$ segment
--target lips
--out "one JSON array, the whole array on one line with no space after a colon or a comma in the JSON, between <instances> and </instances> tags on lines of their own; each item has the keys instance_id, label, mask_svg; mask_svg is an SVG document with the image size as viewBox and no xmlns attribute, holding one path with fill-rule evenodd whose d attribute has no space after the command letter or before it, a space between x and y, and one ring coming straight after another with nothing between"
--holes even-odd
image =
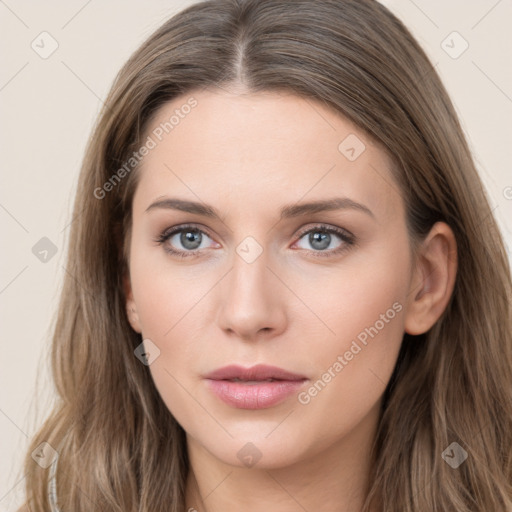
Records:
<instances>
[{"instance_id":1,"label":"lips","mask_svg":"<svg viewBox=\"0 0 512 512\"><path fill-rule=\"evenodd\" d=\"M208 374L205 378L213 380L254 381L278 380L293 381L300 381L306 379L305 375L294 374L278 367L260 364L247 369L238 365L232 365L220 368Z\"/></svg>"},{"instance_id":2,"label":"lips","mask_svg":"<svg viewBox=\"0 0 512 512\"><path fill-rule=\"evenodd\" d=\"M205 376L206 383L211 391L223 402L233 407L241 409L261 409L270 407L282 402L292 394L299 391L304 384L308 380L305 376L289 372L278 367L265 365L258 365L248 368L236 365L231 365L216 370Z\"/></svg>"}]
</instances>

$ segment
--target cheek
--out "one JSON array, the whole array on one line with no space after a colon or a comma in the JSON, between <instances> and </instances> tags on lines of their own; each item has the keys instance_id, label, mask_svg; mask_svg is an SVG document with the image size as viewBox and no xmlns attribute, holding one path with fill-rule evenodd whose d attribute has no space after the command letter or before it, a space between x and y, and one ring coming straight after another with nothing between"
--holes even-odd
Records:
<instances>
[{"instance_id":1,"label":"cheek","mask_svg":"<svg viewBox=\"0 0 512 512\"><path fill-rule=\"evenodd\" d=\"M297 398L302 409L300 415L308 424L308 428L314 432L324 432L326 445L331 441L343 436L362 423L364 419L379 404L395 366L403 335L402 305L397 301L391 305L388 301L384 301L381 307L366 312L366 321L353 321L347 326L347 335L343 334L321 351L315 351L315 361L316 377L304 391Z\"/></svg>"},{"instance_id":2,"label":"cheek","mask_svg":"<svg viewBox=\"0 0 512 512\"><path fill-rule=\"evenodd\" d=\"M133 292L141 325L143 336L164 342L172 337L179 323L187 321L188 315L201 300L210 285L207 280L209 275L199 276L197 272L190 271L176 261L172 262L165 252L163 248L150 246L146 247L141 241L138 246L132 247L130 273ZM143 239L141 234L138 238Z\"/></svg>"},{"instance_id":3,"label":"cheek","mask_svg":"<svg viewBox=\"0 0 512 512\"><path fill-rule=\"evenodd\" d=\"M159 354L149 367L153 381L164 402L172 413L181 420L190 417L190 410L196 403L190 397L195 391L191 376L193 371L196 380L199 356L205 353L206 345L204 329L200 328L208 292L215 284L216 278L207 270L200 276L166 260L165 256L157 255L157 251L153 251L149 258L142 249L134 249L131 255L131 266L130 271L132 286L142 330L142 338L151 340L158 348ZM192 414L201 414L198 410Z\"/></svg>"},{"instance_id":4,"label":"cheek","mask_svg":"<svg viewBox=\"0 0 512 512\"><path fill-rule=\"evenodd\" d=\"M200 338L197 326L198 303L205 292L200 290L201 286L197 282L194 284L169 272L163 273L149 269L139 275L140 280L134 279L134 294L138 284L137 307L142 328L143 339L150 339L158 348L159 354L149 367L153 382L167 408L187 431L194 426L193 418L201 415L204 411L194 409L196 402L190 397L196 393L191 380L192 371L196 369L198 364L198 354L201 354Z\"/></svg>"},{"instance_id":5,"label":"cheek","mask_svg":"<svg viewBox=\"0 0 512 512\"><path fill-rule=\"evenodd\" d=\"M398 252L379 248L375 253L350 266L350 272L333 273L329 280L325 280L322 294L311 294L305 300L320 312L323 320L333 332L324 329L324 334L312 354L310 348L304 347L304 354L308 352L317 377L298 399L304 409L303 414L313 422L312 429L323 429L322 422L326 420L325 411L329 411L329 423L335 433L348 431L368 414L380 399L391 377L401 345L404 329L404 311L408 274L408 254L406 250Z\"/></svg>"},{"instance_id":6,"label":"cheek","mask_svg":"<svg viewBox=\"0 0 512 512\"><path fill-rule=\"evenodd\" d=\"M301 268L295 277L293 288L298 297L308 306L309 312L304 308L303 318L295 317L293 321L302 322L305 332L311 332L313 326L323 341L320 347L325 347L325 353L341 350L360 334L360 339L364 342L365 330L377 323L380 338L382 333L395 330L395 334L400 332L402 325L401 315L397 314L403 308L408 287L409 271L409 258L406 244L396 239L395 243L377 242L367 249L353 252L340 262L338 266L325 268L320 271Z\"/></svg>"}]
</instances>

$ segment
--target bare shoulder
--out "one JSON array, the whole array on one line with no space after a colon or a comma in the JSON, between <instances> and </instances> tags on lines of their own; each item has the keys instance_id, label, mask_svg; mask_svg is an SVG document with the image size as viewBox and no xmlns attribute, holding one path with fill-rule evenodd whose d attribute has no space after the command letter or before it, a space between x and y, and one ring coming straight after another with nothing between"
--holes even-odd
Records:
<instances>
[{"instance_id":1,"label":"bare shoulder","mask_svg":"<svg viewBox=\"0 0 512 512\"><path fill-rule=\"evenodd\" d=\"M23 504L22 507L17 510L17 512L32 512L27 504Z\"/></svg>"}]
</instances>

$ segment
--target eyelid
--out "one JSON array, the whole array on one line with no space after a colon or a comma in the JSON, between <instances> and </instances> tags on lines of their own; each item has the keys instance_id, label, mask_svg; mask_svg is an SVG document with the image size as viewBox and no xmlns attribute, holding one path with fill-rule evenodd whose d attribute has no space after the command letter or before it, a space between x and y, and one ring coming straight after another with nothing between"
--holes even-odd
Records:
<instances>
[{"instance_id":1,"label":"eyelid","mask_svg":"<svg viewBox=\"0 0 512 512\"><path fill-rule=\"evenodd\" d=\"M211 234L207 228L199 224L191 223L185 223L166 228L158 237L166 237L171 236L176 233L187 229L192 229L197 230L207 235L212 238Z\"/></svg>"},{"instance_id":2,"label":"eyelid","mask_svg":"<svg viewBox=\"0 0 512 512\"><path fill-rule=\"evenodd\" d=\"M328 224L322 223L316 223L315 225L306 227L302 229L298 232L296 236L300 239L305 234L316 229L317 230L336 234L341 237L345 237L348 239L355 239L354 235L346 229L339 227L332 226Z\"/></svg>"}]
</instances>

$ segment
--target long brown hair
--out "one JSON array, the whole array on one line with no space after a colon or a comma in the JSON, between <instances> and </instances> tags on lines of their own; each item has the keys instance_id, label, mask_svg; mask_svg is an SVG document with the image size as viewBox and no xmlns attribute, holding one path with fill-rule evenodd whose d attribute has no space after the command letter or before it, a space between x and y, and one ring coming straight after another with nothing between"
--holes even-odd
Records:
<instances>
[{"instance_id":1,"label":"long brown hair","mask_svg":"<svg viewBox=\"0 0 512 512\"><path fill-rule=\"evenodd\" d=\"M381 144L393 160L393 171L405 202L411 246L422 239L439 219L453 228L458 248L458 272L452 297L440 320L426 333L415 337L405 333L396 367L385 393L374 449L371 483L364 510L412 512L487 512L512 510L512 325L510 268L504 245L455 111L440 78L413 36L387 8L372 0L217 0L197 3L168 20L134 54L119 72L91 137L80 174L71 227L67 265L52 340L51 364L58 399L54 408L32 441L24 463L27 499L31 510L50 512L47 487L49 468L38 467L30 453L45 441L59 453L56 479L59 508L75 512L94 510L126 512L183 512L185 482L189 467L183 431L160 398L147 368L133 355L142 338L128 324L122 280L127 271L132 199L137 182L137 165L120 170L144 142L149 121L162 104L182 94L185 103L196 89L241 84L252 92L282 90L319 101L345 116ZM454 469L441 454L454 443L467 452L467 460Z\"/></svg>"}]
</instances>

